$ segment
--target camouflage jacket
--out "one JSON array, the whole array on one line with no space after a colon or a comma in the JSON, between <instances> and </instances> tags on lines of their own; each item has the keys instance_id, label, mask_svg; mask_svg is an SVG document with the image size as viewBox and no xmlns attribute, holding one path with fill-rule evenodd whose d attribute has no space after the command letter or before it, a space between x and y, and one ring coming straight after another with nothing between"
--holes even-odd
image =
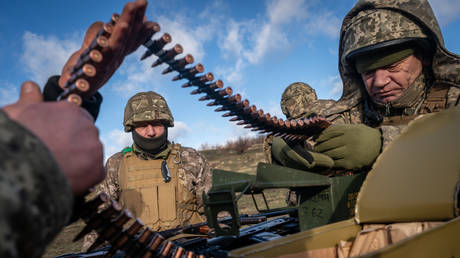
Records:
<instances>
[{"instance_id":1,"label":"camouflage jacket","mask_svg":"<svg viewBox=\"0 0 460 258\"><path fill-rule=\"evenodd\" d=\"M202 191L208 191L211 185L211 170L207 161L199 152L192 148L186 147L182 147L181 156L182 163L178 172L179 182L185 186L188 190L196 195L199 203L197 204L200 214L204 214L204 207L202 201ZM98 192L103 191L107 193L113 200L119 200L121 190L119 181L118 172L119 166L123 156L122 152L118 152L110 157L107 161L105 166L106 172L106 179L96 187Z\"/></svg>"},{"instance_id":2,"label":"camouflage jacket","mask_svg":"<svg viewBox=\"0 0 460 258\"><path fill-rule=\"evenodd\" d=\"M203 191L208 191L211 186L211 169L207 161L199 152L192 148L186 147L181 147L181 164L178 171L179 183L183 184L187 190L196 195L198 212L204 218L204 206L202 196ZM106 177L103 182L96 186L95 194L102 191L107 193L113 200L119 200L121 192L120 181L118 174L119 167L123 156L123 152L118 152L110 157L107 161L105 166L106 172ZM97 234L94 232L85 236L82 248L83 252L87 251L90 246L97 239Z\"/></svg>"},{"instance_id":3,"label":"camouflage jacket","mask_svg":"<svg viewBox=\"0 0 460 258\"><path fill-rule=\"evenodd\" d=\"M304 94L294 94L290 101L284 100L285 105L290 103L291 107L282 107L283 110L294 110L290 112L300 116L310 110L326 117L334 124L354 124L363 123L380 129L384 148L407 127L407 124L393 125L382 125L371 122L371 117L376 117L378 110L373 108L365 89L361 77L356 71L353 64L348 62L346 58L349 51L387 40L388 35L392 33L392 28L388 28L384 33L375 33L369 31L363 35L355 35L354 40L345 40L347 32L360 13L381 9L389 10L403 15L421 26L428 34L429 39L434 46L434 51L431 69L430 82L425 83L426 92L435 85L442 85L448 89L445 99L445 109L458 105L460 101L460 56L450 52L444 47L444 42L440 28L431 8L426 0L399 0L395 1L373 0L359 0L342 22L339 50L339 70L343 84L343 91L342 96L337 102L332 104L329 100L309 100L306 105ZM265 142L264 148L267 161L271 163L271 138L269 137ZM409 117L419 114L421 110L416 107L411 107L416 113L402 115ZM295 116L291 118L299 118Z\"/></svg>"},{"instance_id":4,"label":"camouflage jacket","mask_svg":"<svg viewBox=\"0 0 460 258\"><path fill-rule=\"evenodd\" d=\"M401 14L420 26L423 30L427 32L430 41L434 46L434 51L431 69L432 82L425 85L427 91L434 85L440 85L447 86L448 90L446 98L445 108L447 108L458 105L460 97L460 56L446 50L444 46L444 42L439 25L429 4L426 0L405 0L393 1L371 0L360 0L348 14L344 19L341 30L339 50L339 70L343 83L343 92L342 96L334 106L325 110L322 114L329 118L333 123L365 123L374 127L379 127L382 132L383 141L385 146L397 136L406 125L393 126L389 125L384 126L372 125L368 122L370 117L375 116L376 110L368 107L369 99L360 76L355 70L353 64L349 63L346 57L349 51L387 40L388 33L379 33L375 34L371 31L363 35L356 36L350 40L345 40L347 31L360 13L383 9ZM420 110L416 110L414 115L420 113ZM398 35L403 38L406 35ZM390 34L392 29L388 28ZM370 25L368 29L373 28Z\"/></svg>"},{"instance_id":5,"label":"camouflage jacket","mask_svg":"<svg viewBox=\"0 0 460 258\"><path fill-rule=\"evenodd\" d=\"M0 168L0 257L40 257L44 251L46 246L66 224L69 220L72 212L73 197L69 183L60 170L52 155L41 141L20 125L11 120L0 109L0 153L1 157Z\"/></svg>"}]
</instances>

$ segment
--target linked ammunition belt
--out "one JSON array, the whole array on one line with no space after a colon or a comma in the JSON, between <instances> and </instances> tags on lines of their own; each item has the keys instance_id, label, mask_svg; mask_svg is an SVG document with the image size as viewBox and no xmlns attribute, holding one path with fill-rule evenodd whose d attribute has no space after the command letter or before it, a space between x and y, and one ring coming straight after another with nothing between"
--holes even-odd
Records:
<instances>
[{"instance_id":1,"label":"linked ammunition belt","mask_svg":"<svg viewBox=\"0 0 460 258\"><path fill-rule=\"evenodd\" d=\"M124 251L124 257L141 257L145 258L154 257L175 257L173 258L185 257L189 258L196 257L206 257L203 255L198 255L191 251L188 251L170 241L166 240L164 236L151 230L148 226L144 226L143 222L135 218L127 209L123 209L119 203L110 199L106 193L103 192L98 194L95 198L85 203L80 211L79 216L86 222L86 226L82 230L73 240L78 241L90 232L94 230L98 233L98 237L88 250L88 252L92 251L103 243L109 243L111 248L103 257L110 257L118 251Z\"/></svg>"},{"instance_id":2,"label":"linked ammunition belt","mask_svg":"<svg viewBox=\"0 0 460 258\"><path fill-rule=\"evenodd\" d=\"M160 26L155 24L153 33L143 45L148 49L141 58L142 61L153 54L159 58L152 64L152 68L164 63L169 66L161 73L166 74L174 71L180 73L171 80L175 81L184 79L188 81L182 85L183 88L196 87L190 94L205 94L198 100L209 101L206 106L220 106L214 111L225 112L222 117L230 117L230 121L234 121L246 128L263 133L270 133L290 141L304 140L328 127L330 123L327 119L318 116L309 118L285 120L269 114L249 103L247 99L242 100L242 96L238 93L234 94L231 87L223 87L223 80L214 80L214 75L209 72L204 74L204 66L200 63L194 64L194 57L188 53L184 58L176 59L175 57L183 52L183 48L179 43L167 50L163 49L166 44L170 43L172 39L167 32L157 39L151 38L160 31ZM105 24L91 44L81 55L77 63L71 71L71 77L66 83L64 92L60 95L59 99L66 99L79 105L83 102L81 97L87 95L91 87L91 80L96 74L103 57L100 50L107 46L108 39L113 31L114 26L120 15L114 14L110 22Z\"/></svg>"}]
</instances>

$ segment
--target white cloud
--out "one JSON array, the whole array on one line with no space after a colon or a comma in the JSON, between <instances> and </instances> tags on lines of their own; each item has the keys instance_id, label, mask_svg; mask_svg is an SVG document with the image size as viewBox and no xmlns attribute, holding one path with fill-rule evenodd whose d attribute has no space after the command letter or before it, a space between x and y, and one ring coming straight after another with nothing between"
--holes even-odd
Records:
<instances>
[{"instance_id":1,"label":"white cloud","mask_svg":"<svg viewBox=\"0 0 460 258\"><path fill-rule=\"evenodd\" d=\"M254 20L244 21L236 21L229 19L220 40L219 46L225 56L234 57L235 63L240 66L244 66L248 63L255 64L259 63L267 54L276 49L281 49L289 46L288 36L284 30L296 20L301 20L305 19L308 12L304 0L272 0L267 5L265 21Z\"/></svg>"},{"instance_id":2,"label":"white cloud","mask_svg":"<svg viewBox=\"0 0 460 258\"><path fill-rule=\"evenodd\" d=\"M460 18L460 0L429 0L429 1L436 16L441 26L444 26Z\"/></svg>"},{"instance_id":3,"label":"white cloud","mask_svg":"<svg viewBox=\"0 0 460 258\"><path fill-rule=\"evenodd\" d=\"M242 33L242 24L239 23L234 21L235 20L230 20L227 26L227 30L228 30L225 36L224 35L224 39L217 42L220 46L220 47L224 52L224 57L227 57L234 54L237 55L241 55L242 51L243 51L242 38L243 37Z\"/></svg>"},{"instance_id":4,"label":"white cloud","mask_svg":"<svg viewBox=\"0 0 460 258\"><path fill-rule=\"evenodd\" d=\"M112 130L106 135L101 136L101 140L104 146L104 156L106 161L110 156L111 156L116 153L121 151L124 147L131 146L133 141L130 133L125 133L124 131L118 130Z\"/></svg>"},{"instance_id":5,"label":"white cloud","mask_svg":"<svg viewBox=\"0 0 460 258\"><path fill-rule=\"evenodd\" d=\"M339 99L341 97L343 89L343 85L341 80L337 77L335 81L332 82L332 88L329 92L330 99L331 98L336 100Z\"/></svg>"},{"instance_id":6,"label":"white cloud","mask_svg":"<svg viewBox=\"0 0 460 258\"><path fill-rule=\"evenodd\" d=\"M271 116L277 116L279 118L285 117L281 110L281 108L279 102L270 101L266 111L266 113L270 113Z\"/></svg>"},{"instance_id":7,"label":"white cloud","mask_svg":"<svg viewBox=\"0 0 460 258\"><path fill-rule=\"evenodd\" d=\"M187 136L191 131L190 129L184 122L180 121L174 121L174 127L168 129L168 137L170 141L179 142L180 142L180 138L183 138Z\"/></svg>"},{"instance_id":8,"label":"white cloud","mask_svg":"<svg viewBox=\"0 0 460 258\"><path fill-rule=\"evenodd\" d=\"M309 17L309 21L306 25L307 32L310 34L319 35L324 35L328 37L333 39L338 38L340 34L339 35L341 24L341 20L336 16L335 16L330 12L325 12L323 13L316 14Z\"/></svg>"},{"instance_id":9,"label":"white cloud","mask_svg":"<svg viewBox=\"0 0 460 258\"><path fill-rule=\"evenodd\" d=\"M158 67L152 68L151 64L158 58L153 55L141 62L139 60L142 55L146 50L144 47L140 47L135 53L126 58L119 70L121 78L112 85L113 90L119 94L124 95L132 95L139 91L154 90L158 90L168 83L172 76L177 73L172 73L165 76L160 74L157 70L161 71L167 67L164 63ZM202 25L195 27L189 26L189 22L185 19L183 15L178 15L172 19L165 16L158 17L158 21L161 26L161 32L152 37L156 39L162 36L164 32L168 32L172 38L172 42L167 44L163 49L170 49L176 44L181 44L184 50L184 52L175 58L180 58L189 53L195 58L195 63L200 63L205 54L204 47L205 42L210 40L216 25L210 21Z\"/></svg>"},{"instance_id":10,"label":"white cloud","mask_svg":"<svg viewBox=\"0 0 460 258\"><path fill-rule=\"evenodd\" d=\"M131 96L138 92L150 90L159 90L170 76L163 76L158 71L164 70L164 64L158 67L152 68L151 65L157 57L152 56L140 62L140 58L146 50L144 47L139 47L136 51L126 58L120 67L117 72L118 76L118 80L112 80L110 86L118 95L125 96Z\"/></svg>"},{"instance_id":11,"label":"white cloud","mask_svg":"<svg viewBox=\"0 0 460 258\"><path fill-rule=\"evenodd\" d=\"M311 84L314 85L319 85L320 89L325 89L327 93L326 94L322 93L325 90L321 90L321 92L317 92L318 98L321 99L334 99L336 100L341 97L342 92L343 88L341 79L339 75L335 75L333 76L329 76L325 79L321 80L316 83Z\"/></svg>"},{"instance_id":12,"label":"white cloud","mask_svg":"<svg viewBox=\"0 0 460 258\"><path fill-rule=\"evenodd\" d=\"M17 101L19 97L19 86L14 85L6 82L2 82L1 84L0 91L0 107L5 105L13 103Z\"/></svg>"},{"instance_id":13,"label":"white cloud","mask_svg":"<svg viewBox=\"0 0 460 258\"><path fill-rule=\"evenodd\" d=\"M301 19L305 18L308 13L304 0L272 0L268 5L268 15L272 23L276 24L280 24L289 23L293 18L301 20Z\"/></svg>"},{"instance_id":14,"label":"white cloud","mask_svg":"<svg viewBox=\"0 0 460 258\"><path fill-rule=\"evenodd\" d=\"M234 141L238 139L240 137L251 137L249 138L255 137L260 134L256 133L258 132L251 131L251 129L244 128L244 126L240 126L235 124L232 124L230 133L224 141L221 141L224 143L230 141Z\"/></svg>"},{"instance_id":15,"label":"white cloud","mask_svg":"<svg viewBox=\"0 0 460 258\"><path fill-rule=\"evenodd\" d=\"M184 49L184 54L189 53L193 55L196 61L200 62L203 58L205 54L204 48L203 44L210 39L213 34L214 29L215 25L211 23L207 23L200 26L194 27L189 26L187 21L183 18L181 16L177 16L172 19L163 16L158 19L160 24L162 24L162 30L166 31L170 34L172 38L172 42L168 46L178 43L182 45Z\"/></svg>"},{"instance_id":16,"label":"white cloud","mask_svg":"<svg viewBox=\"0 0 460 258\"><path fill-rule=\"evenodd\" d=\"M220 77L222 77L225 83L233 86L241 83L243 79L243 72L242 72L246 66L246 64L241 58L236 61L236 62L234 66L230 67L224 67L220 66L215 69L215 74Z\"/></svg>"},{"instance_id":17,"label":"white cloud","mask_svg":"<svg viewBox=\"0 0 460 258\"><path fill-rule=\"evenodd\" d=\"M78 36L75 34L68 39L64 40L60 40L52 35L47 37L26 31L23 36L23 44L24 52L21 58L21 62L24 64L26 72L30 73L31 79L35 81L40 85L44 85L46 82L49 76L62 73L61 72L63 65L73 52L79 49L82 36L78 41Z\"/></svg>"}]
</instances>

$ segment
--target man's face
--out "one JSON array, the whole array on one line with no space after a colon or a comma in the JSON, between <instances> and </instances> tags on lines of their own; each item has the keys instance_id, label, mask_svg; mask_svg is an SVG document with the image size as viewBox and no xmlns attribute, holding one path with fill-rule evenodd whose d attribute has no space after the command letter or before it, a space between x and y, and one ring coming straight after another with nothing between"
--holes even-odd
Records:
<instances>
[{"instance_id":1,"label":"man's face","mask_svg":"<svg viewBox=\"0 0 460 258\"><path fill-rule=\"evenodd\" d=\"M422 64L421 60L413 55L412 55L398 62L377 69L362 73L361 76L367 91L374 101L386 104L400 97L403 92L415 81L422 71Z\"/></svg>"},{"instance_id":2,"label":"man's face","mask_svg":"<svg viewBox=\"0 0 460 258\"><path fill-rule=\"evenodd\" d=\"M158 122L142 122L135 125L135 129L134 130L141 136L145 138L152 138L160 136L164 133L165 129L165 127L162 123Z\"/></svg>"}]
</instances>

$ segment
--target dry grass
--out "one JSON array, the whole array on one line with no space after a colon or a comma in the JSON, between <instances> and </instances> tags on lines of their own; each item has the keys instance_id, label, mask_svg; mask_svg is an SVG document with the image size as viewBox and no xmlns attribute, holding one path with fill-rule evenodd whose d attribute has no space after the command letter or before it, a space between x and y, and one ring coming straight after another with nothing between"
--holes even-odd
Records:
<instances>
[{"instance_id":1,"label":"dry grass","mask_svg":"<svg viewBox=\"0 0 460 258\"><path fill-rule=\"evenodd\" d=\"M242 152L234 148L230 148L231 145L227 143L227 148L222 148L211 150L204 150L200 151L208 160L212 168L214 168L238 172L255 175L258 162L264 162L263 145L259 142L251 142L250 146ZM68 226L58 235L53 243L48 247L47 251L43 257L53 257L67 253L79 252L82 244L82 240L72 244L72 240L84 226L84 222L78 221ZM272 189L274 190L266 190L265 195L271 208L281 207L285 205L286 190ZM251 195L243 195L238 203L240 213L245 213L250 214L257 213ZM259 195L256 198L260 209L265 209L263 200Z\"/></svg>"}]
</instances>

